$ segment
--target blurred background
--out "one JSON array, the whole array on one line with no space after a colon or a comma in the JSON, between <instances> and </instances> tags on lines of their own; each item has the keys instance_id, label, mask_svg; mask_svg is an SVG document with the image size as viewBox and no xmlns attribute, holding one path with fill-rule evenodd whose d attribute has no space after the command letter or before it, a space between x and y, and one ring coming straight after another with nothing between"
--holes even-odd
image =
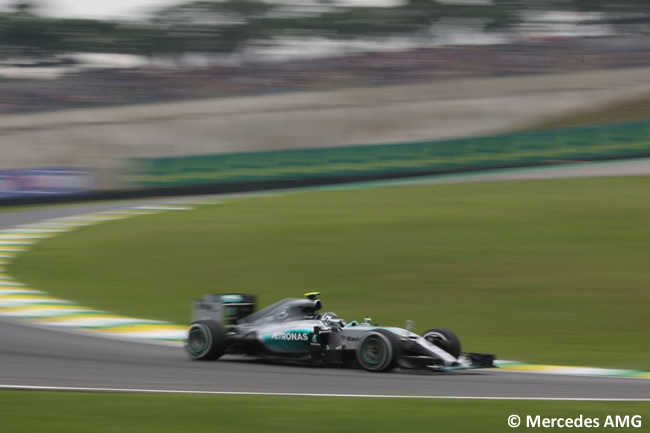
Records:
<instances>
[{"instance_id":1,"label":"blurred background","mask_svg":"<svg viewBox=\"0 0 650 433\"><path fill-rule=\"evenodd\" d=\"M27 0L1 2L0 29L0 204L159 195L233 192L428 175L421 186L316 192L236 200L220 206L112 223L45 242L17 261L11 271L26 284L104 311L187 324L189 300L208 291L260 293L260 306L315 289L327 292L327 307L349 319L372 313L380 323L401 324L408 317L424 329L432 320L458 331L471 350L495 353L505 360L648 370L648 282L650 135L650 2L645 0L263 0L181 1ZM647 175L638 177L434 186L430 183L464 181L482 169L507 180L506 168L539 177Z\"/></svg>"},{"instance_id":2,"label":"blurred background","mask_svg":"<svg viewBox=\"0 0 650 433\"><path fill-rule=\"evenodd\" d=\"M39 0L1 0L0 23L0 197L9 198L162 186L169 187L325 177L395 176L546 163L555 160L617 158L649 153L646 119L650 118L650 4L645 0L231 0L216 1L142 0L123 1ZM618 129L602 128L602 124L616 124ZM320 153L303 151L319 147ZM292 152L264 153L288 149Z\"/></svg>"}]
</instances>

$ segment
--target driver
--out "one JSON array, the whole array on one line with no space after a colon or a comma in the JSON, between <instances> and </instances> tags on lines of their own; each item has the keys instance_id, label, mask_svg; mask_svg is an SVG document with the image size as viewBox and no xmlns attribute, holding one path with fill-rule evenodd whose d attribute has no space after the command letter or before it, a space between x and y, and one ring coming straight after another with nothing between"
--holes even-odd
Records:
<instances>
[{"instance_id":1,"label":"driver","mask_svg":"<svg viewBox=\"0 0 650 433\"><path fill-rule=\"evenodd\" d=\"M335 313L331 312L327 312L322 314L321 319L324 323L330 326L334 326L341 327L345 326L345 321L342 321L344 320L338 318L338 317Z\"/></svg>"}]
</instances>

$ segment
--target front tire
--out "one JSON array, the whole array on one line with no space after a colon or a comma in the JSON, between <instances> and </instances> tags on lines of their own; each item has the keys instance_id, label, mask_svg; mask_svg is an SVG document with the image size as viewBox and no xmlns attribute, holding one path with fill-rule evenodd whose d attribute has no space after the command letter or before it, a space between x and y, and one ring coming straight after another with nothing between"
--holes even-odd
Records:
<instances>
[{"instance_id":1,"label":"front tire","mask_svg":"<svg viewBox=\"0 0 650 433\"><path fill-rule=\"evenodd\" d=\"M192 323L188 331L187 339L184 346L191 358L198 360L215 360L219 358L224 354L226 347L226 334L220 324L212 320L203 320Z\"/></svg>"},{"instance_id":2,"label":"front tire","mask_svg":"<svg viewBox=\"0 0 650 433\"><path fill-rule=\"evenodd\" d=\"M372 372L382 372L389 371L395 366L398 354L399 343L396 336L388 331L382 330L377 330L365 334L362 338L356 352L358 363L365 369Z\"/></svg>"},{"instance_id":3,"label":"front tire","mask_svg":"<svg viewBox=\"0 0 650 433\"><path fill-rule=\"evenodd\" d=\"M425 331L422 335L422 337L431 343L457 358L461 356L461 344L459 338L451 330L443 328L435 328Z\"/></svg>"}]
</instances>

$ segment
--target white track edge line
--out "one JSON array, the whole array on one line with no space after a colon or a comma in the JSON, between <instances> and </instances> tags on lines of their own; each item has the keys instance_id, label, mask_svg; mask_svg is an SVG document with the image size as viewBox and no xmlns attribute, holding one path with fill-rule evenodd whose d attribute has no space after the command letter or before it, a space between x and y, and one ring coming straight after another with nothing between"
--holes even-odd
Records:
<instances>
[{"instance_id":1,"label":"white track edge line","mask_svg":"<svg viewBox=\"0 0 650 433\"><path fill-rule=\"evenodd\" d=\"M320 393L297 393L242 391L203 391L181 390L147 389L77 387L22 385L0 385L0 390L48 391L93 392L122 393L157 394L188 394L211 395L233 395L256 396L302 397L358 398L417 399L473 400L516 400L539 401L567 401L622 402L650 402L650 398L607 398L575 397L538 397L496 396L448 396L420 395L358 394Z\"/></svg>"}]
</instances>

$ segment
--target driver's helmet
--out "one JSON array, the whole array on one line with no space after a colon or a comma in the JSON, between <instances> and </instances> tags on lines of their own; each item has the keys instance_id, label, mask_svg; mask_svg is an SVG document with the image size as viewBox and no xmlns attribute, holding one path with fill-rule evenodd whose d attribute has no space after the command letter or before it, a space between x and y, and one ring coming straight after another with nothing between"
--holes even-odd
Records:
<instances>
[{"instance_id":1,"label":"driver's helmet","mask_svg":"<svg viewBox=\"0 0 650 433\"><path fill-rule=\"evenodd\" d=\"M338 318L338 317L335 313L331 312L326 312L321 315L321 319L324 321L328 321L329 320Z\"/></svg>"},{"instance_id":2,"label":"driver's helmet","mask_svg":"<svg viewBox=\"0 0 650 433\"><path fill-rule=\"evenodd\" d=\"M332 326L338 325L339 326L344 326L344 324L343 320L339 319L337 315L335 313L331 312L326 312L321 315L321 319L324 323L329 325Z\"/></svg>"}]
</instances>

